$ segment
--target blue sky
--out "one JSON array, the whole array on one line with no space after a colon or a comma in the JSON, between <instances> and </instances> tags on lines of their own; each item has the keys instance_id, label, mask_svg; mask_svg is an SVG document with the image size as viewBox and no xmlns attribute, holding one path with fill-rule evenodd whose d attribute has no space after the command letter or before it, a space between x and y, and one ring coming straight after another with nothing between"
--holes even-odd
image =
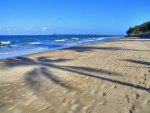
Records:
<instances>
[{"instance_id":1,"label":"blue sky","mask_svg":"<svg viewBox=\"0 0 150 113\"><path fill-rule=\"evenodd\" d=\"M127 29L131 26L137 25L150 20L150 0L0 0L0 35L26 35L30 34L34 35L51 34L89 34L125 34Z\"/></svg>"}]
</instances>

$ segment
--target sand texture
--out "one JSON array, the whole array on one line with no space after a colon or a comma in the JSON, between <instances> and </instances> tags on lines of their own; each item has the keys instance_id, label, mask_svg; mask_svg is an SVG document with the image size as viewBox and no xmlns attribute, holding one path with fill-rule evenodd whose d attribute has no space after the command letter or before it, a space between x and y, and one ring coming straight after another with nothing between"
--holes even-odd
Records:
<instances>
[{"instance_id":1,"label":"sand texture","mask_svg":"<svg viewBox=\"0 0 150 113\"><path fill-rule=\"evenodd\" d=\"M109 42L76 47L64 50L60 50L43 53L32 55L9 59L0 61L0 113L150 113L150 40L146 39L122 39L115 41Z\"/></svg>"}]
</instances>

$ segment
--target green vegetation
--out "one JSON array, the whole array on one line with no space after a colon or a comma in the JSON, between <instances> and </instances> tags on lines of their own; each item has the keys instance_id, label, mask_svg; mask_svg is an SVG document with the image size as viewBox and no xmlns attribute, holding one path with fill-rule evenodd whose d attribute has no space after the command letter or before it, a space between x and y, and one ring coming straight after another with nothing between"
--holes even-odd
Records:
<instances>
[{"instance_id":1,"label":"green vegetation","mask_svg":"<svg viewBox=\"0 0 150 113\"><path fill-rule=\"evenodd\" d=\"M146 22L140 25L138 25L134 27L130 27L128 31L127 32L128 35L137 34L149 34L150 32L150 21L149 21L147 22Z\"/></svg>"}]
</instances>

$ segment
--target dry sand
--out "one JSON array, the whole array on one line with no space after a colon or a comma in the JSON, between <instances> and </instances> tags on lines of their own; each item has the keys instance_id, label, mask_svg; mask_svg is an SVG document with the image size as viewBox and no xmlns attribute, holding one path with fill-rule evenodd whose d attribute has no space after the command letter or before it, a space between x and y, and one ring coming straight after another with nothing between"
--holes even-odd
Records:
<instances>
[{"instance_id":1,"label":"dry sand","mask_svg":"<svg viewBox=\"0 0 150 113\"><path fill-rule=\"evenodd\" d=\"M64 50L60 50L43 53L21 57L8 59L6 60L0 61L0 113L150 113L150 40L128 39L123 39L115 41L109 42L76 47Z\"/></svg>"}]
</instances>

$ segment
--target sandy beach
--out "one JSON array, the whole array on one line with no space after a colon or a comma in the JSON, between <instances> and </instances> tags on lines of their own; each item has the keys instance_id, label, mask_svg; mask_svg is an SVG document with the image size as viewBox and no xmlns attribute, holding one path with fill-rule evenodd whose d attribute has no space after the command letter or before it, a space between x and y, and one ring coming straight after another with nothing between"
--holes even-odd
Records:
<instances>
[{"instance_id":1,"label":"sandy beach","mask_svg":"<svg viewBox=\"0 0 150 113\"><path fill-rule=\"evenodd\" d=\"M94 44L71 48L63 50L59 50L31 55L3 60L0 61L0 113L150 113L150 39L132 39L126 38L109 42Z\"/></svg>"}]
</instances>

